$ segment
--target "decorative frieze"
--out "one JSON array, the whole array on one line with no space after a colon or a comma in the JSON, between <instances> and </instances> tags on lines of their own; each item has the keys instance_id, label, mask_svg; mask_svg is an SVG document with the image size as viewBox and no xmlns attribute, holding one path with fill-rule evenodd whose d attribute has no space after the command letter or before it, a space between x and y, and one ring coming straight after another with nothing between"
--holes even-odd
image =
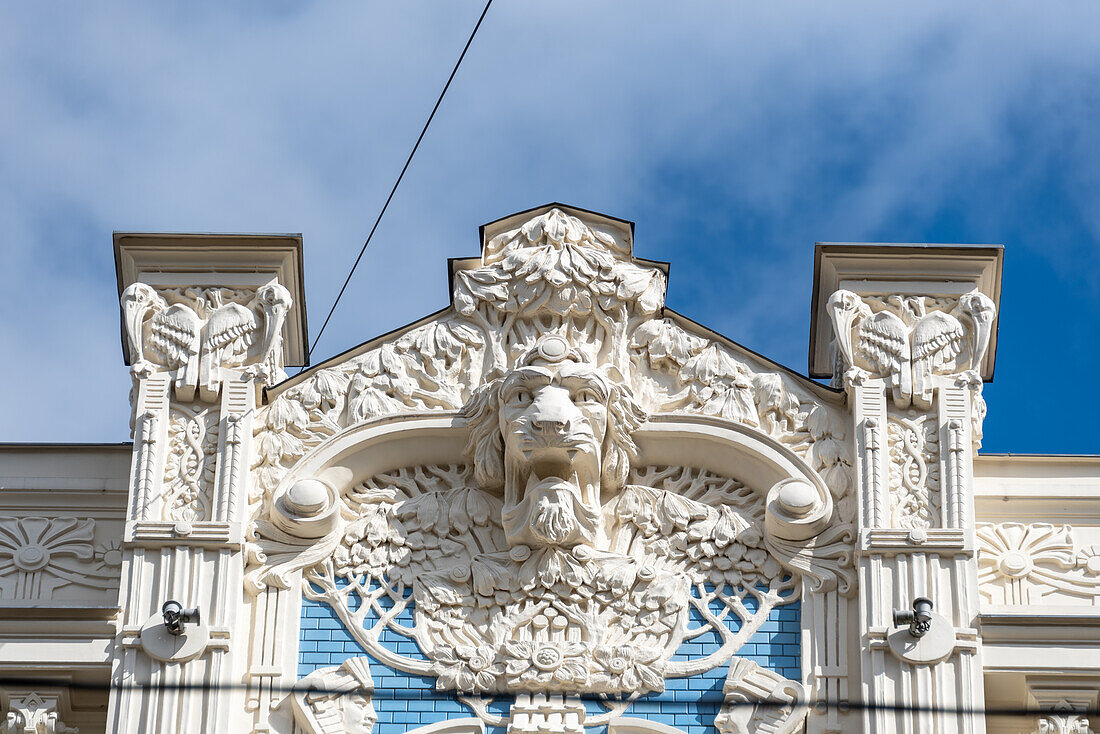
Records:
<instances>
[{"instance_id":1,"label":"decorative frieze","mask_svg":"<svg viewBox=\"0 0 1100 734\"><path fill-rule=\"evenodd\" d=\"M45 601L63 598L97 598L110 595L118 587L121 558L117 541L105 540L95 543L95 519L59 516L55 517L0 517L0 606L6 601ZM75 592L67 587L83 587L83 591Z\"/></svg>"},{"instance_id":2,"label":"decorative frieze","mask_svg":"<svg viewBox=\"0 0 1100 734\"><path fill-rule=\"evenodd\" d=\"M1039 604L1044 602L1093 604L1100 600L1100 548L1082 547L1076 541L1074 528L1067 525L1058 526L1044 523L1008 523L979 523L977 533L979 548L979 581L982 598L988 604L1017 605Z\"/></svg>"}]
</instances>

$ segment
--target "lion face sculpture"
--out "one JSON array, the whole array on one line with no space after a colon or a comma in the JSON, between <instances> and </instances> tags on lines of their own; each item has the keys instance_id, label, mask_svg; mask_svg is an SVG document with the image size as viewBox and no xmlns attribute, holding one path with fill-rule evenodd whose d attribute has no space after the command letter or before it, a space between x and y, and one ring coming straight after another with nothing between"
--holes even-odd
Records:
<instances>
[{"instance_id":1,"label":"lion face sculpture","mask_svg":"<svg viewBox=\"0 0 1100 734\"><path fill-rule=\"evenodd\" d=\"M646 417L622 384L587 362L559 336L545 336L520 361L517 367L480 388L462 410L471 423L471 438L466 452L472 457L478 482L485 490L504 490L502 522L509 545L554 546L596 545L600 536L599 524L602 499L623 486L637 449L630 435Z\"/></svg>"}]
</instances>

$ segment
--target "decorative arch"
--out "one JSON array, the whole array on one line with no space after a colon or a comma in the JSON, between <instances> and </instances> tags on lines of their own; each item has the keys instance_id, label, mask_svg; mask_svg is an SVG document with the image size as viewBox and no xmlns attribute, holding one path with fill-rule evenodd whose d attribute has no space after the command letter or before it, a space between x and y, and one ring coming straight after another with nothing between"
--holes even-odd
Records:
<instances>
[{"instance_id":1,"label":"decorative arch","mask_svg":"<svg viewBox=\"0 0 1100 734\"><path fill-rule=\"evenodd\" d=\"M662 308L666 271L633 257L630 232L592 216L551 207L525 221L487 228L483 258L456 264L453 308L272 391L255 438L253 517L246 584L254 594L269 586L293 589L330 608L358 647L389 668L434 679L437 688L460 697L485 723L500 723L487 709L489 699L546 694L568 702L578 696L604 696L607 712L590 721L614 722L638 696L663 690L668 679L706 674L730 663L776 608L816 593L849 593L853 583L851 480L838 394L799 380ZM695 642L705 635L716 641L702 653ZM413 644L416 652L384 641L396 637ZM498 461L490 472L476 462Z\"/></svg>"}]
</instances>

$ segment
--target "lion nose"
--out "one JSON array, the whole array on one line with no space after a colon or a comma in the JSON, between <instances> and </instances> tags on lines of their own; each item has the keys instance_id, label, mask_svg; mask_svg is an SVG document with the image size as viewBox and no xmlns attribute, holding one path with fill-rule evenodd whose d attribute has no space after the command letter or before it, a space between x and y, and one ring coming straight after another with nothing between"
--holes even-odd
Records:
<instances>
[{"instance_id":1,"label":"lion nose","mask_svg":"<svg viewBox=\"0 0 1100 734\"><path fill-rule=\"evenodd\" d=\"M565 433L569 425L569 421L564 418L541 418L532 420L532 427L536 430L545 433Z\"/></svg>"}]
</instances>

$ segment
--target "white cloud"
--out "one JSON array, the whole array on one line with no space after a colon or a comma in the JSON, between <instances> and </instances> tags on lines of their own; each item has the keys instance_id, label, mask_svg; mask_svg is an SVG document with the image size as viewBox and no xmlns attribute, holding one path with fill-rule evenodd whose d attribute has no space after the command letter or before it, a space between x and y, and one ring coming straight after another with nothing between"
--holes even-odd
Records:
<instances>
[{"instance_id":1,"label":"white cloud","mask_svg":"<svg viewBox=\"0 0 1100 734\"><path fill-rule=\"evenodd\" d=\"M1100 183L1094 169L1096 99L1080 99L1100 70L1099 7L1088 5L815 3L498 2L494 5L316 356L330 355L446 303L445 257L476 253L477 224L554 199L637 220L638 254L673 261L672 306L799 369L804 366L812 240L913 239L957 199L973 210L970 234L998 236L1051 157L1064 162L1070 200L1094 242L1100 239ZM0 214L4 218L3 281L18 316L1 324L4 384L22 386L0 397L0 438L8 440L119 440L126 433L126 378L118 345L110 230L303 231L312 330L315 334L481 7L481 2L349 2L224 7L218 4L59 3L0 6L0 92L10 113L0 117ZM1042 255L1086 291L1074 263L1099 264L1096 253L1068 243Z\"/></svg>"}]
</instances>

